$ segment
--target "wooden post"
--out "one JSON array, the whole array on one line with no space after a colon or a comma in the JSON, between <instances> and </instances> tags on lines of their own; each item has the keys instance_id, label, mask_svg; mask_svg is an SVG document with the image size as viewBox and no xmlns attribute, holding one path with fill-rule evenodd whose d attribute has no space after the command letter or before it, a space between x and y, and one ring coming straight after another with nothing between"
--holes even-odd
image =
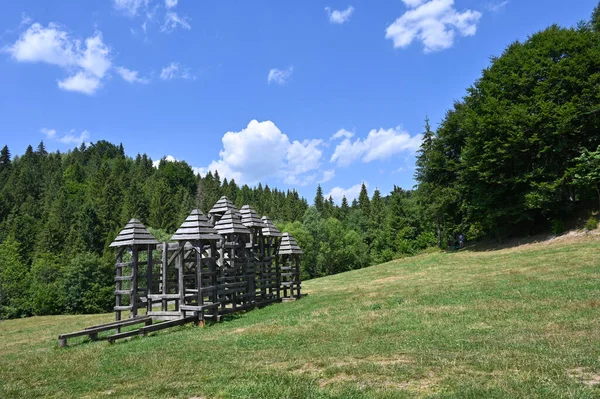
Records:
<instances>
[{"instance_id":1,"label":"wooden post","mask_svg":"<svg viewBox=\"0 0 600 399\"><path fill-rule=\"evenodd\" d=\"M137 317L138 293L138 260L139 252L137 246L134 245L132 249L132 274L131 287L130 304L132 308L130 314L130 318Z\"/></svg>"},{"instance_id":2,"label":"wooden post","mask_svg":"<svg viewBox=\"0 0 600 399\"><path fill-rule=\"evenodd\" d=\"M117 308L122 306L122 298L120 292L122 289L122 282L121 278L122 276L122 266L121 266L123 258L122 254L124 249L120 249L118 252L116 266L116 276L115 291L116 289L115 298L116 298L115 305ZM116 321L121 321L121 310L115 310ZM116 331L119 332L121 331Z\"/></svg>"},{"instance_id":3,"label":"wooden post","mask_svg":"<svg viewBox=\"0 0 600 399\"><path fill-rule=\"evenodd\" d=\"M162 275L162 292L163 296L168 294L167 266L168 262L168 243L164 242L162 244L162 250L161 259L162 263L161 267ZM168 310L168 300L163 297L162 302L162 311L165 312Z\"/></svg>"},{"instance_id":4,"label":"wooden post","mask_svg":"<svg viewBox=\"0 0 600 399\"><path fill-rule=\"evenodd\" d=\"M147 257L146 280L146 291L147 307L146 314L152 311L152 301L150 297L151 293L152 278L153 270L153 245L147 245Z\"/></svg>"},{"instance_id":5,"label":"wooden post","mask_svg":"<svg viewBox=\"0 0 600 399\"><path fill-rule=\"evenodd\" d=\"M179 293L178 308L180 309L182 305L185 305L185 297L184 276L184 272L185 242L180 242L179 246L182 246L181 250L177 257L178 273L178 281Z\"/></svg>"}]
</instances>

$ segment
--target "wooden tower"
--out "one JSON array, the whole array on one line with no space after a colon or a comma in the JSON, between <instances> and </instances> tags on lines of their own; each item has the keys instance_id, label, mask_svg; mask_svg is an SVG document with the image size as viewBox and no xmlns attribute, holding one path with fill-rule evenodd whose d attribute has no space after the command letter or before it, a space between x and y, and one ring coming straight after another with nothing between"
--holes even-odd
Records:
<instances>
[{"instance_id":1,"label":"wooden tower","mask_svg":"<svg viewBox=\"0 0 600 399\"><path fill-rule=\"evenodd\" d=\"M238 210L234 208L226 211L215 224L215 229L221 236L219 252L219 274L218 283L220 287L218 294L218 300L220 304L219 314L225 314L247 309L252 307L254 288L249 286L249 280L254 278L254 272L250 273L248 262L248 252L246 245L250 239L250 230L243 225Z\"/></svg>"},{"instance_id":2,"label":"wooden tower","mask_svg":"<svg viewBox=\"0 0 600 399\"><path fill-rule=\"evenodd\" d=\"M301 283L300 276L300 257L303 253L293 236L284 231L278 253L281 258L282 267L281 268L281 274L282 278L281 283L282 299L287 300L291 300L300 298Z\"/></svg>"},{"instance_id":3,"label":"wooden tower","mask_svg":"<svg viewBox=\"0 0 600 399\"><path fill-rule=\"evenodd\" d=\"M217 244L221 238L207 218L200 210L194 209L171 238L172 241L176 241L179 246L177 258L179 297L179 309L184 317L189 313L194 314L201 323L206 318L217 320L217 276L218 272L217 261L218 257Z\"/></svg>"},{"instance_id":4,"label":"wooden tower","mask_svg":"<svg viewBox=\"0 0 600 399\"><path fill-rule=\"evenodd\" d=\"M241 214L239 210L235 206L226 196L222 196L214 205L208 212L209 216L209 220L215 225L227 211L230 210L239 218L241 219Z\"/></svg>"},{"instance_id":5,"label":"wooden tower","mask_svg":"<svg viewBox=\"0 0 600 399\"><path fill-rule=\"evenodd\" d=\"M265 226L262 231L264 252L263 259L266 277L268 281L265 283L266 291L266 295L265 300L268 302L280 301L280 295L281 273L281 267L277 253L282 234L275 226L271 220L267 216L263 216L262 219Z\"/></svg>"},{"instance_id":6,"label":"wooden tower","mask_svg":"<svg viewBox=\"0 0 600 399\"><path fill-rule=\"evenodd\" d=\"M148 312L152 310L152 300L148 298L151 293L153 260L153 252L158 242L140 221L132 218L111 244L110 247L118 248L116 256L116 288L115 292L116 302L114 309L117 321L121 320L122 311L130 310L130 319L138 316L138 309L146 307Z\"/></svg>"},{"instance_id":7,"label":"wooden tower","mask_svg":"<svg viewBox=\"0 0 600 399\"><path fill-rule=\"evenodd\" d=\"M262 220L250 205L244 205L240 211L242 218L242 224L250 230L250 239L246 246L248 250L248 274L253 273L252 281L248 280L249 291L255 290L252 300L255 304L259 306L266 302L266 269L263 261L264 255L264 243L262 231L265 226Z\"/></svg>"}]
</instances>

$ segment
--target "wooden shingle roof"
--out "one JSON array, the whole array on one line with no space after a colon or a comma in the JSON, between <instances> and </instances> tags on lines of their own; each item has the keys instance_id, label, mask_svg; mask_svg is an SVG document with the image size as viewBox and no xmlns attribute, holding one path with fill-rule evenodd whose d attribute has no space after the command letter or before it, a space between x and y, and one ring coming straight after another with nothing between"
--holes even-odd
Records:
<instances>
[{"instance_id":1,"label":"wooden shingle roof","mask_svg":"<svg viewBox=\"0 0 600 399\"><path fill-rule=\"evenodd\" d=\"M131 219L124 228L110 245L110 247L118 247L134 245L150 245L159 243L140 221L136 219Z\"/></svg>"},{"instance_id":2,"label":"wooden shingle roof","mask_svg":"<svg viewBox=\"0 0 600 399\"><path fill-rule=\"evenodd\" d=\"M172 241L206 240L217 240L221 238L206 216L198 209L194 209L171 238Z\"/></svg>"},{"instance_id":3,"label":"wooden shingle roof","mask_svg":"<svg viewBox=\"0 0 600 399\"><path fill-rule=\"evenodd\" d=\"M241 218L240 212L235 206L232 201L227 198L226 196L222 196L214 205L209 211L208 213L212 215L224 215L227 211L231 210L236 217Z\"/></svg>"},{"instance_id":4,"label":"wooden shingle roof","mask_svg":"<svg viewBox=\"0 0 600 399\"><path fill-rule=\"evenodd\" d=\"M250 234L250 230L245 226L242 223L241 219L235 215L232 210L228 210L215 225L214 227L217 232L222 235L225 234Z\"/></svg>"},{"instance_id":5,"label":"wooden shingle roof","mask_svg":"<svg viewBox=\"0 0 600 399\"><path fill-rule=\"evenodd\" d=\"M293 236L286 232L283 232L282 238L278 253L278 254L282 255L303 254L303 252L297 243Z\"/></svg>"},{"instance_id":6,"label":"wooden shingle roof","mask_svg":"<svg viewBox=\"0 0 600 399\"><path fill-rule=\"evenodd\" d=\"M262 220L265 225L265 226L262 231L263 235L266 236L276 237L280 237L282 236L281 232L277 229L273 223L267 216L262 216Z\"/></svg>"},{"instance_id":7,"label":"wooden shingle roof","mask_svg":"<svg viewBox=\"0 0 600 399\"><path fill-rule=\"evenodd\" d=\"M263 221L254 210L251 206L245 205L241 208L240 212L242 216L242 224L249 228L254 228L261 229L266 227Z\"/></svg>"}]
</instances>

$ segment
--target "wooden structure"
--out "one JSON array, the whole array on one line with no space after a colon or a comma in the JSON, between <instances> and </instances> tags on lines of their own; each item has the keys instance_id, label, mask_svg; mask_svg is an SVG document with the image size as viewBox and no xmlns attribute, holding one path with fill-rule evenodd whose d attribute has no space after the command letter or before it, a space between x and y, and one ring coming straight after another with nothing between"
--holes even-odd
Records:
<instances>
[{"instance_id":1,"label":"wooden structure","mask_svg":"<svg viewBox=\"0 0 600 399\"><path fill-rule=\"evenodd\" d=\"M248 310L283 300L292 300L300 297L300 286L299 257L302 251L293 237L287 233L282 234L265 215L261 219L251 206L245 205L239 211L227 197L221 197L206 216L198 209L193 210L171 238L171 242L159 243L139 220L132 218L110 246L116 248L115 307L116 321L87 328L81 331L59 335L59 346L65 346L69 338L84 336L94 339L99 339L98 333L113 330L115 334L102 337L112 343L117 339L146 334L153 331L192 322L203 324L205 320L219 321L222 315ZM142 325L134 330L121 332L121 328ZM129 318L122 320L123 311L129 311Z\"/></svg>"},{"instance_id":2,"label":"wooden structure","mask_svg":"<svg viewBox=\"0 0 600 399\"><path fill-rule=\"evenodd\" d=\"M217 277L218 273L217 264L218 257L217 244L221 238L206 216L199 210L195 209L190 214L170 240L178 242L179 246L175 255L177 260L179 305L178 309L184 318L190 312L202 323L207 316L217 321ZM205 314L207 310L211 312L210 316Z\"/></svg>"},{"instance_id":3,"label":"wooden structure","mask_svg":"<svg viewBox=\"0 0 600 399\"><path fill-rule=\"evenodd\" d=\"M116 321L121 320L122 311L130 311L130 318L135 318L138 314L138 309L143 308L151 309L152 303L147 299L151 289L153 260L153 251L159 243L139 220L132 219L109 246L117 248L117 255L115 284L116 288L115 292L116 302L114 309L116 313Z\"/></svg>"},{"instance_id":4,"label":"wooden structure","mask_svg":"<svg viewBox=\"0 0 600 399\"><path fill-rule=\"evenodd\" d=\"M292 235L286 232L282 237L278 253L282 260L281 275L282 277L281 282L282 300L292 300L299 299L301 295L300 264L300 257L303 253L301 249Z\"/></svg>"},{"instance_id":5,"label":"wooden structure","mask_svg":"<svg viewBox=\"0 0 600 399\"><path fill-rule=\"evenodd\" d=\"M280 259L277 254L282 234L275 226L271 220L267 216L263 216L262 219L264 226L262 230L263 242L263 257L264 277L267 281L265 285L266 292L264 296L264 301L267 303L278 301L282 298L280 297L281 275L281 266Z\"/></svg>"}]
</instances>

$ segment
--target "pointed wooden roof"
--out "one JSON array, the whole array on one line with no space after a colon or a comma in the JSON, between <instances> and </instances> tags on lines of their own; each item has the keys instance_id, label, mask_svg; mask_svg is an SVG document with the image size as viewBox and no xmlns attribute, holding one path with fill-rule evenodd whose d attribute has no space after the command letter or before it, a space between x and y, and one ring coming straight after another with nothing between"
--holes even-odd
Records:
<instances>
[{"instance_id":1,"label":"pointed wooden roof","mask_svg":"<svg viewBox=\"0 0 600 399\"><path fill-rule=\"evenodd\" d=\"M244 205L241 209L240 212L242 216L242 224L249 228L254 228L261 229L266 227L264 223L252 207L248 205Z\"/></svg>"},{"instance_id":2,"label":"pointed wooden roof","mask_svg":"<svg viewBox=\"0 0 600 399\"><path fill-rule=\"evenodd\" d=\"M284 231L282 238L278 253L278 254L282 255L303 254L303 252L292 235Z\"/></svg>"},{"instance_id":3,"label":"pointed wooden roof","mask_svg":"<svg viewBox=\"0 0 600 399\"><path fill-rule=\"evenodd\" d=\"M194 209L171 238L172 241L206 240L217 240L221 238L206 216L198 209Z\"/></svg>"},{"instance_id":4,"label":"pointed wooden roof","mask_svg":"<svg viewBox=\"0 0 600 399\"><path fill-rule=\"evenodd\" d=\"M222 235L225 234L250 234L250 230L245 226L242 223L241 219L237 217L231 209L223 215L219 221L217 221L214 227L217 232Z\"/></svg>"},{"instance_id":5,"label":"pointed wooden roof","mask_svg":"<svg viewBox=\"0 0 600 399\"><path fill-rule=\"evenodd\" d=\"M212 215L224 215L228 210L232 210L235 216L241 218L240 212L235 206L232 201L227 198L226 196L222 196L214 205L209 211L208 213Z\"/></svg>"},{"instance_id":6,"label":"pointed wooden roof","mask_svg":"<svg viewBox=\"0 0 600 399\"><path fill-rule=\"evenodd\" d=\"M130 220L120 233L110 245L110 247L118 247L134 245L150 245L159 243L140 221L134 218Z\"/></svg>"},{"instance_id":7,"label":"pointed wooden roof","mask_svg":"<svg viewBox=\"0 0 600 399\"><path fill-rule=\"evenodd\" d=\"M281 232L277 229L273 223L267 216L262 216L262 220L265 225L265 226L262 231L263 235L265 236L278 237L282 237Z\"/></svg>"}]
</instances>

